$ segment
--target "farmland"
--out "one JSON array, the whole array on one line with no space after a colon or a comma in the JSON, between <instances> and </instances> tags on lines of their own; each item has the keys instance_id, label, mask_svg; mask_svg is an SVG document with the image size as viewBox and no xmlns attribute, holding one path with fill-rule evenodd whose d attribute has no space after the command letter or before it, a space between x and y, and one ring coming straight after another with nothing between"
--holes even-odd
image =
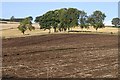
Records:
<instances>
[{"instance_id":1,"label":"farmland","mask_svg":"<svg viewBox=\"0 0 120 80\"><path fill-rule=\"evenodd\" d=\"M119 41L118 41L120 25L120 19L116 13L118 9L118 3L97 3L92 2L92 3L87 2L77 3L79 2L74 3L70 2L68 4L65 0L65 3L60 1L60 3L54 2L50 2L46 3L42 2L25 3L24 2L20 3L15 2L13 3L6 3L8 2L2 4L2 8L3 14L0 19L0 25L1 51L1 72L1 76L3 80L27 80L25 79L32 80L47 80L66 79L64 80L76 79L78 80L82 78L86 80L100 78L99 80L110 78L110 80L113 78L119 78L119 67L118 63L119 63L118 59L119 55Z\"/></svg>"},{"instance_id":2,"label":"farmland","mask_svg":"<svg viewBox=\"0 0 120 80\"><path fill-rule=\"evenodd\" d=\"M118 76L118 37L117 35L97 34L89 34L81 33L83 34L70 33L68 34L64 33L62 34L54 34L40 35L24 37L14 38L7 38L3 39L2 45L3 53L2 51L3 61L2 71L3 73L3 77L7 77L30 78L48 78L46 77L53 78L88 78L86 77L93 78L106 78L104 77L110 78L114 78Z\"/></svg>"},{"instance_id":3,"label":"farmland","mask_svg":"<svg viewBox=\"0 0 120 80\"><path fill-rule=\"evenodd\" d=\"M39 27L39 25L35 23L32 25L35 26L36 29L32 31L27 30L25 33L25 35L22 34L17 28L19 24L20 23L12 23L14 24L9 23L7 24L0 24L0 25L2 28L0 31L1 34L2 32L2 36L0 37L5 38L10 38L21 37L32 36L39 35L43 35L48 34L48 30L44 31L45 30L40 30ZM97 33L95 29L91 27L88 29L83 29L83 30L79 27L76 27L71 30L86 31L90 31L86 34L100 34L98 33L102 34L100 33L107 34L111 34L111 32L116 35L118 34L118 28L109 27L101 28L103 29L98 29ZM67 32L58 32L54 33L53 30L54 29L50 30L53 32L50 34L56 34L65 33L69 33Z\"/></svg>"}]
</instances>

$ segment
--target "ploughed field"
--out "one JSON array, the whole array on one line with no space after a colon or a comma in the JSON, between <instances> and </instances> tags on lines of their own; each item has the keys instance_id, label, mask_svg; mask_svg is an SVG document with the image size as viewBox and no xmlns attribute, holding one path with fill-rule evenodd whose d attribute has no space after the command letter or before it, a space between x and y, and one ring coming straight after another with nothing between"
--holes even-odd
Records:
<instances>
[{"instance_id":1,"label":"ploughed field","mask_svg":"<svg viewBox=\"0 0 120 80\"><path fill-rule=\"evenodd\" d=\"M13 78L11 77L26 78L88 78L86 77L93 78L106 78L104 77L110 78L114 78L118 76L118 39L117 35L110 35L92 34L52 34L48 35L32 36L28 37L3 39L2 45L3 49L2 53L3 59L2 67L3 77L8 77Z\"/></svg>"}]
</instances>

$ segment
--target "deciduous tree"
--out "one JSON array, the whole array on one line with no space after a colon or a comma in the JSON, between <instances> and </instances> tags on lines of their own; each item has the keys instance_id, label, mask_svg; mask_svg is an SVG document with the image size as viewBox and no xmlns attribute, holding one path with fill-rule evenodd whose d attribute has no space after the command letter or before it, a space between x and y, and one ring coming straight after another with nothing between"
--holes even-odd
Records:
<instances>
[{"instance_id":1,"label":"deciduous tree","mask_svg":"<svg viewBox=\"0 0 120 80\"><path fill-rule=\"evenodd\" d=\"M98 28L102 28L105 27L103 23L103 22L105 19L106 15L100 11L96 10L98 11L94 11L92 15L89 16L89 22L91 25L92 26L96 29L97 32Z\"/></svg>"},{"instance_id":2,"label":"deciduous tree","mask_svg":"<svg viewBox=\"0 0 120 80\"><path fill-rule=\"evenodd\" d=\"M33 18L30 16L31 17L26 17L25 19L21 21L19 26L18 27L19 30L24 34L27 29L31 30L29 31L35 30L35 28L36 27L32 26L32 22Z\"/></svg>"},{"instance_id":3,"label":"deciduous tree","mask_svg":"<svg viewBox=\"0 0 120 80\"><path fill-rule=\"evenodd\" d=\"M80 27L83 29L84 28L89 28L89 25L87 13L83 11L81 11L80 14L79 19L80 23Z\"/></svg>"},{"instance_id":4,"label":"deciduous tree","mask_svg":"<svg viewBox=\"0 0 120 80\"><path fill-rule=\"evenodd\" d=\"M116 28L117 27L120 26L120 18L113 18L111 22L112 22L113 26L114 24Z\"/></svg>"}]
</instances>

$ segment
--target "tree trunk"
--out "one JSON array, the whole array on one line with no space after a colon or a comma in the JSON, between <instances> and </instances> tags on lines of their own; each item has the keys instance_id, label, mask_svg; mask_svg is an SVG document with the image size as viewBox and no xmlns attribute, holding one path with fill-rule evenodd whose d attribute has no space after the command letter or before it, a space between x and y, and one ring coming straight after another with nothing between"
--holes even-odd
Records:
<instances>
[{"instance_id":1,"label":"tree trunk","mask_svg":"<svg viewBox=\"0 0 120 80\"><path fill-rule=\"evenodd\" d=\"M68 32L70 30L69 26L68 28Z\"/></svg>"},{"instance_id":2,"label":"tree trunk","mask_svg":"<svg viewBox=\"0 0 120 80\"><path fill-rule=\"evenodd\" d=\"M64 31L66 31L66 28L64 28Z\"/></svg>"},{"instance_id":3,"label":"tree trunk","mask_svg":"<svg viewBox=\"0 0 120 80\"><path fill-rule=\"evenodd\" d=\"M51 31L49 28L49 33L50 35Z\"/></svg>"},{"instance_id":4,"label":"tree trunk","mask_svg":"<svg viewBox=\"0 0 120 80\"><path fill-rule=\"evenodd\" d=\"M22 31L22 32L24 36L24 31Z\"/></svg>"},{"instance_id":5,"label":"tree trunk","mask_svg":"<svg viewBox=\"0 0 120 80\"><path fill-rule=\"evenodd\" d=\"M61 31L65 30L63 29L63 27Z\"/></svg>"},{"instance_id":6,"label":"tree trunk","mask_svg":"<svg viewBox=\"0 0 120 80\"><path fill-rule=\"evenodd\" d=\"M96 28L96 33L98 29L99 28Z\"/></svg>"},{"instance_id":7,"label":"tree trunk","mask_svg":"<svg viewBox=\"0 0 120 80\"><path fill-rule=\"evenodd\" d=\"M60 33L61 31L61 29L59 28Z\"/></svg>"},{"instance_id":8,"label":"tree trunk","mask_svg":"<svg viewBox=\"0 0 120 80\"><path fill-rule=\"evenodd\" d=\"M56 29L57 28L54 28L54 32L57 32Z\"/></svg>"}]
</instances>

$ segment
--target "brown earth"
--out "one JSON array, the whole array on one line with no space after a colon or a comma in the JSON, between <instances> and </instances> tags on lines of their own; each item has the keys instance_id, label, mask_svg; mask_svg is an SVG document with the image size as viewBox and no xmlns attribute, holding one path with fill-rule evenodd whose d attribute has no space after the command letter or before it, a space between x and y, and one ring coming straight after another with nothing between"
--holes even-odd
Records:
<instances>
[{"instance_id":1,"label":"brown earth","mask_svg":"<svg viewBox=\"0 0 120 80\"><path fill-rule=\"evenodd\" d=\"M29 78L56 78L106 78L104 77L111 78L116 78L118 75L118 37L117 35L113 35L89 34L51 34L49 35L33 36L17 38L13 38L3 39L3 44L2 42L3 50L3 55L2 53L3 59L3 68L2 66L3 77L10 77Z\"/></svg>"}]
</instances>

